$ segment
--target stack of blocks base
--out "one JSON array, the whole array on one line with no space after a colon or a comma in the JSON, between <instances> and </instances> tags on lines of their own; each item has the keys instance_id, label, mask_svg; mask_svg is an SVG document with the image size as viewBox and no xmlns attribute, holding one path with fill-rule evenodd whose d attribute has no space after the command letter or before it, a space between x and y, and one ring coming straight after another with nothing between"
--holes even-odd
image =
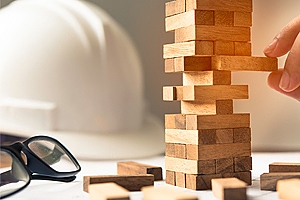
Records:
<instances>
[{"instance_id":1,"label":"stack of blocks base","mask_svg":"<svg viewBox=\"0 0 300 200\"><path fill-rule=\"evenodd\" d=\"M251 172L252 167L251 146L250 114L233 113L233 99L248 99L248 85L231 85L231 71L277 71L277 58L257 57L251 57L250 29L252 25L252 0L175 0L166 3L166 15L165 24L167 32L171 31L175 33L175 42L171 44L164 44L165 73L182 73L183 86L164 86L163 91L163 97L165 101L181 101L181 114L165 114L165 127L166 155L165 159L166 175L166 183L195 190L202 190L211 189L211 179L235 177L240 179L250 185L252 183Z\"/></svg>"}]
</instances>

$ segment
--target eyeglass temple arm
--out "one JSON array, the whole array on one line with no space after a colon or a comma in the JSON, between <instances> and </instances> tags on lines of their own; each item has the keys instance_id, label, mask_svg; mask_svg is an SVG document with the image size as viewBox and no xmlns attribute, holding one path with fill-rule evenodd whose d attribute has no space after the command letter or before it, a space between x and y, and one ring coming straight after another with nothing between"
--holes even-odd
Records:
<instances>
[{"instance_id":1,"label":"eyeglass temple arm","mask_svg":"<svg viewBox=\"0 0 300 200\"><path fill-rule=\"evenodd\" d=\"M10 170L8 171L7 171L3 173L0 174L1 178L0 186L1 186L11 183L15 183L19 181L19 180L15 178L12 174L12 171Z\"/></svg>"},{"instance_id":2,"label":"eyeglass temple arm","mask_svg":"<svg viewBox=\"0 0 300 200\"><path fill-rule=\"evenodd\" d=\"M76 176L64 177L53 177L41 175L32 175L32 180L48 180L53 181L66 182L70 182L76 179Z\"/></svg>"}]
</instances>

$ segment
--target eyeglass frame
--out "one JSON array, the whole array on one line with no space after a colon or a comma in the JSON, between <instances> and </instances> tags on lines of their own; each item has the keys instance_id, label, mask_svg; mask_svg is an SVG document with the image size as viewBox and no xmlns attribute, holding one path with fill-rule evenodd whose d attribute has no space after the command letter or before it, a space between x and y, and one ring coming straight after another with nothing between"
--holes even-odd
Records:
<instances>
[{"instance_id":1,"label":"eyeglass frame","mask_svg":"<svg viewBox=\"0 0 300 200\"><path fill-rule=\"evenodd\" d=\"M6 195L0 196L0 199L2 199L17 193L24 189L30 184L31 180L45 180L65 182L70 182L76 179L76 174L81 171L81 167L78 162L68 149L57 140L51 137L47 136L34 136L22 142L17 142L10 145L0 146L0 151L7 152L10 156L21 164L26 171L29 177L29 181L25 185L13 192ZM31 141L40 140L49 141L59 146L64 152L68 156L75 166L77 170L66 172L60 172L54 169L48 164L40 158L32 151L28 145ZM21 155L21 151L25 154L26 158L26 164Z\"/></svg>"}]
</instances>

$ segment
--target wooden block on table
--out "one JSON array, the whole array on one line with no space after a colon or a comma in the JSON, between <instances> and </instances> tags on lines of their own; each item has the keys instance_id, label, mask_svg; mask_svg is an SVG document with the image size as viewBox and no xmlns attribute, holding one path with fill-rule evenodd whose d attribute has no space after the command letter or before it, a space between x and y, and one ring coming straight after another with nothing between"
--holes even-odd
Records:
<instances>
[{"instance_id":1,"label":"wooden block on table","mask_svg":"<svg viewBox=\"0 0 300 200\"><path fill-rule=\"evenodd\" d=\"M190 160L186 159L174 158L166 156L165 159L165 166L166 170L180 172L188 174L215 174L215 160Z\"/></svg>"},{"instance_id":2,"label":"wooden block on table","mask_svg":"<svg viewBox=\"0 0 300 200\"><path fill-rule=\"evenodd\" d=\"M165 117L165 128L168 129L186 129L186 115L178 114L166 114Z\"/></svg>"},{"instance_id":3,"label":"wooden block on table","mask_svg":"<svg viewBox=\"0 0 300 200\"><path fill-rule=\"evenodd\" d=\"M252 54L251 43L245 42L234 42L234 55L239 56L251 56Z\"/></svg>"},{"instance_id":4,"label":"wooden block on table","mask_svg":"<svg viewBox=\"0 0 300 200\"><path fill-rule=\"evenodd\" d=\"M299 178L295 179L279 180L277 183L277 187L276 185L278 196L280 199L289 200L299 200L300 198L300 179Z\"/></svg>"},{"instance_id":5,"label":"wooden block on table","mask_svg":"<svg viewBox=\"0 0 300 200\"><path fill-rule=\"evenodd\" d=\"M217 130L216 131L216 143L219 144L226 144L226 143L228 144L233 143L234 139L233 141L233 129L219 129Z\"/></svg>"},{"instance_id":6,"label":"wooden block on table","mask_svg":"<svg viewBox=\"0 0 300 200\"><path fill-rule=\"evenodd\" d=\"M187 159L192 160L208 160L224 158L232 157L236 157L251 156L251 143L232 143L230 144L223 144L203 145L189 145L189 143L186 147L187 153Z\"/></svg>"},{"instance_id":7,"label":"wooden block on table","mask_svg":"<svg viewBox=\"0 0 300 200\"><path fill-rule=\"evenodd\" d=\"M90 198L92 200L128 200L130 199L130 195L129 191L124 188L120 186L115 183L102 183L98 184L95 184L89 185L88 192L89 190Z\"/></svg>"},{"instance_id":8,"label":"wooden block on table","mask_svg":"<svg viewBox=\"0 0 300 200\"><path fill-rule=\"evenodd\" d=\"M250 125L250 114L234 114L230 115L186 115L186 129L189 130L212 129L217 129L234 128L249 127Z\"/></svg>"},{"instance_id":9,"label":"wooden block on table","mask_svg":"<svg viewBox=\"0 0 300 200\"><path fill-rule=\"evenodd\" d=\"M146 187L142 188L143 196L145 197L142 199L147 200L198 200L198 198L196 195L189 193L185 191L179 190L178 188L167 186L159 186L157 187Z\"/></svg>"},{"instance_id":10,"label":"wooden block on table","mask_svg":"<svg viewBox=\"0 0 300 200\"><path fill-rule=\"evenodd\" d=\"M84 176L83 185L83 189L85 192L89 192L88 189L89 185L93 184L113 182L121 186L130 191L139 191L142 187L147 186L154 185L154 177L151 173L147 175L109 175L89 176Z\"/></svg>"},{"instance_id":11,"label":"wooden block on table","mask_svg":"<svg viewBox=\"0 0 300 200\"><path fill-rule=\"evenodd\" d=\"M210 174L206 175L194 174L186 174L186 188L194 190L208 190L212 188L211 184L211 180L215 178L222 178L222 175L220 174Z\"/></svg>"},{"instance_id":12,"label":"wooden block on table","mask_svg":"<svg viewBox=\"0 0 300 200\"><path fill-rule=\"evenodd\" d=\"M225 41L217 40L219 41L214 41L214 55L235 55L235 46L233 41Z\"/></svg>"},{"instance_id":13,"label":"wooden block on table","mask_svg":"<svg viewBox=\"0 0 300 200\"><path fill-rule=\"evenodd\" d=\"M175 174L176 178L175 176L176 180L176 186L182 187L185 188L186 182L186 174L181 172L176 172Z\"/></svg>"},{"instance_id":14,"label":"wooden block on table","mask_svg":"<svg viewBox=\"0 0 300 200\"><path fill-rule=\"evenodd\" d=\"M220 200L247 200L246 190L247 184L244 182L236 178L220 178L216 179L213 179L211 180L212 184L212 190L215 197Z\"/></svg>"},{"instance_id":15,"label":"wooden block on table","mask_svg":"<svg viewBox=\"0 0 300 200\"><path fill-rule=\"evenodd\" d=\"M223 40L241 42L247 42L251 41L250 27L232 27L220 26L198 25L191 25L191 26L180 28L175 30L175 42L177 43L181 42L194 41L208 41ZM207 54L200 54L203 55L209 55Z\"/></svg>"},{"instance_id":16,"label":"wooden block on table","mask_svg":"<svg viewBox=\"0 0 300 200\"><path fill-rule=\"evenodd\" d=\"M300 163L296 163L280 162L275 162L269 165L269 170L270 174L272 172L300 172Z\"/></svg>"},{"instance_id":17,"label":"wooden block on table","mask_svg":"<svg viewBox=\"0 0 300 200\"><path fill-rule=\"evenodd\" d=\"M172 143L191 144L199 145L202 144L215 144L216 142L216 130L188 130L170 129L166 129L165 132L165 142L168 144ZM175 156L170 156L173 157Z\"/></svg>"},{"instance_id":18,"label":"wooden block on table","mask_svg":"<svg viewBox=\"0 0 300 200\"><path fill-rule=\"evenodd\" d=\"M246 143L251 142L251 128L247 127L243 127L241 128L234 128L233 131L234 137L233 135L234 139L234 143Z\"/></svg>"},{"instance_id":19,"label":"wooden block on table","mask_svg":"<svg viewBox=\"0 0 300 200\"><path fill-rule=\"evenodd\" d=\"M117 173L120 175L136 175L149 174L153 174L154 176L154 181L162 180L162 168L160 167L146 164L130 161L126 162L118 162L117 165Z\"/></svg>"},{"instance_id":20,"label":"wooden block on table","mask_svg":"<svg viewBox=\"0 0 300 200\"><path fill-rule=\"evenodd\" d=\"M200 85L231 85L231 72L229 71L197 71L193 72L183 72L183 77L182 75L183 81L183 86Z\"/></svg>"},{"instance_id":21,"label":"wooden block on table","mask_svg":"<svg viewBox=\"0 0 300 200\"><path fill-rule=\"evenodd\" d=\"M234 24L234 12L232 11L216 10L214 12L214 17L215 25L218 26L233 26Z\"/></svg>"},{"instance_id":22,"label":"wooden block on table","mask_svg":"<svg viewBox=\"0 0 300 200\"><path fill-rule=\"evenodd\" d=\"M192 41L188 42L183 42L179 43L165 44L163 47L163 55L164 59L173 58L184 56L203 55L213 55L213 41ZM176 64L175 62L175 66L176 68Z\"/></svg>"},{"instance_id":23,"label":"wooden block on table","mask_svg":"<svg viewBox=\"0 0 300 200\"><path fill-rule=\"evenodd\" d=\"M231 157L227 158L224 158L216 159L216 173L218 174L229 173L233 173L234 171L234 165L233 158Z\"/></svg>"},{"instance_id":24,"label":"wooden block on table","mask_svg":"<svg viewBox=\"0 0 300 200\"><path fill-rule=\"evenodd\" d=\"M234 171L237 172L249 171L252 170L252 157L248 156L244 157L235 157L234 160Z\"/></svg>"},{"instance_id":25,"label":"wooden block on table","mask_svg":"<svg viewBox=\"0 0 300 200\"><path fill-rule=\"evenodd\" d=\"M166 170L166 184L170 184L175 186L176 184L176 175L174 174L177 174L173 171Z\"/></svg>"},{"instance_id":26,"label":"wooden block on table","mask_svg":"<svg viewBox=\"0 0 300 200\"><path fill-rule=\"evenodd\" d=\"M252 12L234 12L234 21L233 25L235 26L250 27L252 26Z\"/></svg>"},{"instance_id":27,"label":"wooden block on table","mask_svg":"<svg viewBox=\"0 0 300 200\"><path fill-rule=\"evenodd\" d=\"M265 173L260 176L260 189L263 190L275 191L276 189L276 185L279 180L283 180L295 178L300 178L300 172L276 172L274 173Z\"/></svg>"},{"instance_id":28,"label":"wooden block on table","mask_svg":"<svg viewBox=\"0 0 300 200\"><path fill-rule=\"evenodd\" d=\"M220 0L216 1L212 0L186 0L186 10L197 10L195 9L202 10L218 10L231 11L248 12L252 12L253 8L252 7L252 0L235 0L231 1L225 0Z\"/></svg>"}]
</instances>

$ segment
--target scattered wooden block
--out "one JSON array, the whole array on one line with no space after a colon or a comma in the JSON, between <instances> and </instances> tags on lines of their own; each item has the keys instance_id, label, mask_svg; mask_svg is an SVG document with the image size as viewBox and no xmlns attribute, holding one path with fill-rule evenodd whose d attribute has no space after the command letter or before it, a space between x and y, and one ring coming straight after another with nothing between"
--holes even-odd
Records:
<instances>
[{"instance_id":1,"label":"scattered wooden block","mask_svg":"<svg viewBox=\"0 0 300 200\"><path fill-rule=\"evenodd\" d=\"M234 128L249 127L250 125L250 114L234 114L230 115L186 115L186 129L189 130L212 129L219 129Z\"/></svg>"},{"instance_id":2,"label":"scattered wooden block","mask_svg":"<svg viewBox=\"0 0 300 200\"><path fill-rule=\"evenodd\" d=\"M202 144L215 144L216 142L216 130L189 130L171 129L166 129L165 132L165 141L167 144L172 143L191 144L199 145ZM170 156L173 157L175 156Z\"/></svg>"},{"instance_id":3,"label":"scattered wooden block","mask_svg":"<svg viewBox=\"0 0 300 200\"><path fill-rule=\"evenodd\" d=\"M161 167L149 165L131 161L127 161L129 162L118 162L117 165L117 171L118 175L137 175L150 174L154 175L154 181L162 180L162 169Z\"/></svg>"},{"instance_id":4,"label":"scattered wooden block","mask_svg":"<svg viewBox=\"0 0 300 200\"><path fill-rule=\"evenodd\" d=\"M85 192L89 192L88 189L90 184L104 183L113 182L121 186L130 191L137 191L141 190L141 187L154 185L154 176L149 174L147 175L109 175L89 176L84 176L83 185L83 189Z\"/></svg>"},{"instance_id":5,"label":"scattered wooden block","mask_svg":"<svg viewBox=\"0 0 300 200\"><path fill-rule=\"evenodd\" d=\"M299 200L300 198L300 179L289 179L285 180L279 180L277 183L277 190L278 196L280 199L289 200Z\"/></svg>"},{"instance_id":6,"label":"scattered wooden block","mask_svg":"<svg viewBox=\"0 0 300 200\"><path fill-rule=\"evenodd\" d=\"M175 186L176 184L176 175L174 174L177 174L173 171L166 170L166 184L170 184Z\"/></svg>"},{"instance_id":7,"label":"scattered wooden block","mask_svg":"<svg viewBox=\"0 0 300 200\"><path fill-rule=\"evenodd\" d=\"M196 71L194 72L183 72L183 77L182 75L183 81L183 86L198 85L230 85L231 83L231 72L229 71ZM184 57L187 58L189 57Z\"/></svg>"},{"instance_id":8,"label":"scattered wooden block","mask_svg":"<svg viewBox=\"0 0 300 200\"><path fill-rule=\"evenodd\" d=\"M217 179L212 179L212 190L215 197L220 200L247 200L246 189L247 184L244 182L236 178L221 178Z\"/></svg>"},{"instance_id":9,"label":"scattered wooden block","mask_svg":"<svg viewBox=\"0 0 300 200\"><path fill-rule=\"evenodd\" d=\"M157 187L146 187L142 188L142 190L144 197L143 199L146 200L155 200L159 199L168 200L198 200L198 198L197 196L178 189L178 188L167 186L161 186Z\"/></svg>"},{"instance_id":10,"label":"scattered wooden block","mask_svg":"<svg viewBox=\"0 0 300 200\"><path fill-rule=\"evenodd\" d=\"M227 158L224 158L216 159L216 172L217 174L232 173L234 172L234 165L233 158L231 157Z\"/></svg>"},{"instance_id":11,"label":"scattered wooden block","mask_svg":"<svg viewBox=\"0 0 300 200\"><path fill-rule=\"evenodd\" d=\"M212 188L211 184L211 180L215 178L222 178L222 175L220 174L210 174L206 175L194 174L186 174L186 188L194 190L207 190Z\"/></svg>"},{"instance_id":12,"label":"scattered wooden block","mask_svg":"<svg viewBox=\"0 0 300 200\"><path fill-rule=\"evenodd\" d=\"M234 160L234 171L237 172L249 171L252 170L252 157L247 156L245 157L235 157Z\"/></svg>"},{"instance_id":13,"label":"scattered wooden block","mask_svg":"<svg viewBox=\"0 0 300 200\"><path fill-rule=\"evenodd\" d=\"M90 199L93 200L128 200L130 199L130 195L129 191L124 188L120 186L115 183L99 183L101 184L97 184L89 185L88 190L90 195Z\"/></svg>"},{"instance_id":14,"label":"scattered wooden block","mask_svg":"<svg viewBox=\"0 0 300 200\"><path fill-rule=\"evenodd\" d=\"M233 11L248 12L252 12L252 0L233 0L235 1L221 0L216 1L208 0L186 0L186 10L216 10Z\"/></svg>"},{"instance_id":15,"label":"scattered wooden block","mask_svg":"<svg viewBox=\"0 0 300 200\"><path fill-rule=\"evenodd\" d=\"M252 25L252 12L234 12L234 20L233 24L234 26L251 27Z\"/></svg>"},{"instance_id":16,"label":"scattered wooden block","mask_svg":"<svg viewBox=\"0 0 300 200\"><path fill-rule=\"evenodd\" d=\"M186 146L187 152L187 159L192 160L208 160L224 158L232 157L236 157L251 156L251 143L233 143L229 144L223 144L203 145L188 145Z\"/></svg>"},{"instance_id":17,"label":"scattered wooden block","mask_svg":"<svg viewBox=\"0 0 300 200\"><path fill-rule=\"evenodd\" d=\"M250 27L232 27L220 26L198 25L191 25L191 26L180 28L175 30L175 41L176 43L189 41L209 41L224 40L231 41L244 42L248 42L251 40L250 33ZM203 55L209 55L207 54L200 54Z\"/></svg>"},{"instance_id":18,"label":"scattered wooden block","mask_svg":"<svg viewBox=\"0 0 300 200\"><path fill-rule=\"evenodd\" d=\"M272 172L300 172L300 163L291 163L279 162L275 162L269 165L269 170L270 174Z\"/></svg>"},{"instance_id":19,"label":"scattered wooden block","mask_svg":"<svg viewBox=\"0 0 300 200\"><path fill-rule=\"evenodd\" d=\"M260 176L260 189L263 190L275 191L276 189L276 185L279 180L283 180L295 178L300 178L300 172L283 172L277 173L277 172L275 173L265 173Z\"/></svg>"},{"instance_id":20,"label":"scattered wooden block","mask_svg":"<svg viewBox=\"0 0 300 200\"><path fill-rule=\"evenodd\" d=\"M216 131L216 143L219 144L226 144L226 143L228 144L233 143L234 139L233 141L233 129L219 129L217 130Z\"/></svg>"},{"instance_id":21,"label":"scattered wooden block","mask_svg":"<svg viewBox=\"0 0 300 200\"><path fill-rule=\"evenodd\" d=\"M241 128L234 128L233 131L234 137L233 135L234 141L234 143L246 143L251 142L251 128L247 127L243 127Z\"/></svg>"}]
</instances>

